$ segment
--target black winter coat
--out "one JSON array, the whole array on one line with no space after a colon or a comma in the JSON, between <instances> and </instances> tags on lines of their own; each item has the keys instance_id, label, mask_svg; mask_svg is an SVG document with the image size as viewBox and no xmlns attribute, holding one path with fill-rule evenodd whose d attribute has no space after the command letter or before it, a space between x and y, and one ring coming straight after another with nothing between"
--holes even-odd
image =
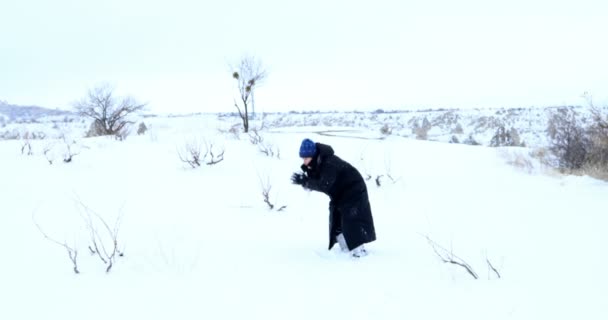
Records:
<instances>
[{"instance_id":1,"label":"black winter coat","mask_svg":"<svg viewBox=\"0 0 608 320\"><path fill-rule=\"evenodd\" d=\"M343 233L349 251L361 245L376 240L375 229L365 181L359 172L350 164L336 156L331 146L319 143L315 143L317 151L308 167L303 165L302 168L306 174L307 178L303 184L304 188L324 193L330 197L329 242L329 250L336 244L336 235Z\"/></svg>"}]
</instances>

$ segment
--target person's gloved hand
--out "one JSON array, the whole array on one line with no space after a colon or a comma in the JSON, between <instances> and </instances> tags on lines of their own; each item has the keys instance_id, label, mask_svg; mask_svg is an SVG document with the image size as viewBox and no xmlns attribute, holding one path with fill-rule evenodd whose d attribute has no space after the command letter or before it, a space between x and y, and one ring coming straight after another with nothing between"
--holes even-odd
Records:
<instances>
[{"instance_id":1,"label":"person's gloved hand","mask_svg":"<svg viewBox=\"0 0 608 320\"><path fill-rule=\"evenodd\" d=\"M308 166L307 166L304 164L302 164L301 167L302 171L305 172L309 172L309 170Z\"/></svg>"},{"instance_id":2,"label":"person's gloved hand","mask_svg":"<svg viewBox=\"0 0 608 320\"><path fill-rule=\"evenodd\" d=\"M300 173L294 173L291 178L291 180L293 184L302 185L306 182L307 178L304 174Z\"/></svg>"}]
</instances>

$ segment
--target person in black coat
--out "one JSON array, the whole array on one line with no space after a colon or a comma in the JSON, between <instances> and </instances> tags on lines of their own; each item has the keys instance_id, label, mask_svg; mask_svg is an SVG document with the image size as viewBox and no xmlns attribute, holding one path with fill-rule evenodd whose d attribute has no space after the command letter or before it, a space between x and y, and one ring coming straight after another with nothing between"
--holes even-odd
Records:
<instances>
[{"instance_id":1,"label":"person in black coat","mask_svg":"<svg viewBox=\"0 0 608 320\"><path fill-rule=\"evenodd\" d=\"M366 184L362 176L352 165L336 156L332 147L321 143L316 143L309 139L304 139L301 144L299 154L304 163L301 167L303 173L294 173L291 179L294 184L301 185L303 188L324 193L330 197L329 210L329 251L337 242L343 251L350 251L353 256L358 257L368 254L363 245L376 240L376 234Z\"/></svg>"}]
</instances>

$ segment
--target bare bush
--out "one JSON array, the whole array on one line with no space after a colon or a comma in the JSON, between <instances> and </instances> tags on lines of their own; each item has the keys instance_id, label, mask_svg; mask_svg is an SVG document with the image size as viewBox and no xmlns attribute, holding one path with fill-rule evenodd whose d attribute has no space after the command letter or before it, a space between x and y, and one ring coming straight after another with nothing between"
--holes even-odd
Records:
<instances>
[{"instance_id":1,"label":"bare bush","mask_svg":"<svg viewBox=\"0 0 608 320\"><path fill-rule=\"evenodd\" d=\"M262 194L264 202L269 208L271 210L275 209L275 204L273 204L270 200L270 192L272 188L270 181L268 176L264 179L261 177L259 177ZM276 210L278 211L282 211L288 207L286 205L282 205Z\"/></svg>"},{"instance_id":2,"label":"bare bush","mask_svg":"<svg viewBox=\"0 0 608 320\"><path fill-rule=\"evenodd\" d=\"M531 158L531 155L520 151L515 151L507 149L504 149L500 151L501 156L505 159L508 164L528 173L532 173L534 170L534 165Z\"/></svg>"},{"instance_id":3,"label":"bare bush","mask_svg":"<svg viewBox=\"0 0 608 320\"><path fill-rule=\"evenodd\" d=\"M391 135L393 130L386 122L380 129L381 134L386 135Z\"/></svg>"},{"instance_id":4,"label":"bare bush","mask_svg":"<svg viewBox=\"0 0 608 320\"><path fill-rule=\"evenodd\" d=\"M12 131L7 130L3 133L0 134L0 139L5 140L15 140L20 139L21 135L17 129L10 130Z\"/></svg>"},{"instance_id":5,"label":"bare bush","mask_svg":"<svg viewBox=\"0 0 608 320\"><path fill-rule=\"evenodd\" d=\"M468 134L470 135L464 140L463 139L463 144L471 145L476 146L481 145L481 143L480 143L474 138L472 134Z\"/></svg>"},{"instance_id":6,"label":"bare bush","mask_svg":"<svg viewBox=\"0 0 608 320\"><path fill-rule=\"evenodd\" d=\"M214 149L214 145L204 141L205 153L201 155L202 151L203 145L197 141L191 141L186 143L182 150L177 149L178 156L182 162L186 163L193 168L200 167L203 163L207 165L214 165L224 160L224 155L225 149L219 149L221 150Z\"/></svg>"},{"instance_id":7,"label":"bare bush","mask_svg":"<svg viewBox=\"0 0 608 320\"><path fill-rule=\"evenodd\" d=\"M39 231L44 237L45 239L62 247L66 250L69 258L72 263L74 273L79 274L80 272L78 268L77 257L78 259L78 252L75 246L69 246L65 241L62 243L47 235L36 221L35 218L35 213L33 213L32 218L33 222Z\"/></svg>"},{"instance_id":8,"label":"bare bush","mask_svg":"<svg viewBox=\"0 0 608 320\"><path fill-rule=\"evenodd\" d=\"M26 139L22 145L21 149L21 153L22 155L25 154L29 156L33 155L32 147L30 142L29 139Z\"/></svg>"},{"instance_id":9,"label":"bare bush","mask_svg":"<svg viewBox=\"0 0 608 320\"><path fill-rule=\"evenodd\" d=\"M428 138L428 134L429 130L433 127L429 120L425 117L422 121L422 124L419 123L419 121L416 121L412 129L412 133L415 134L417 140L427 140Z\"/></svg>"},{"instance_id":10,"label":"bare bush","mask_svg":"<svg viewBox=\"0 0 608 320\"><path fill-rule=\"evenodd\" d=\"M593 175L603 179L608 175L608 113L605 108L603 110L593 104L592 97L586 93L584 96L587 100L589 105L592 117L592 122L588 131L591 144L588 155L587 162L585 166L587 170L594 174Z\"/></svg>"},{"instance_id":11,"label":"bare bush","mask_svg":"<svg viewBox=\"0 0 608 320\"><path fill-rule=\"evenodd\" d=\"M512 128L508 130L502 125L497 128L495 133L490 142L490 147L513 146L520 146L521 142L519 134L515 128Z\"/></svg>"},{"instance_id":12,"label":"bare bush","mask_svg":"<svg viewBox=\"0 0 608 320\"><path fill-rule=\"evenodd\" d=\"M91 254L99 257L106 267L105 272L110 272L118 256L122 257L125 254L119 248L118 237L122 215L122 213L118 215L113 227L110 227L103 217L89 208L80 201L79 204L83 210L81 216L85 223L85 225L89 234L90 244L88 248ZM99 231L100 227L104 230L104 235Z\"/></svg>"},{"instance_id":13,"label":"bare bush","mask_svg":"<svg viewBox=\"0 0 608 320\"><path fill-rule=\"evenodd\" d=\"M124 126L117 132L116 132L114 136L116 140L120 141L124 141L129 135L131 131L131 126L132 125L128 124Z\"/></svg>"},{"instance_id":14,"label":"bare bush","mask_svg":"<svg viewBox=\"0 0 608 320\"><path fill-rule=\"evenodd\" d=\"M138 135L142 135L146 133L148 130L148 129L144 122L141 122L138 127L137 133Z\"/></svg>"},{"instance_id":15,"label":"bare bush","mask_svg":"<svg viewBox=\"0 0 608 320\"><path fill-rule=\"evenodd\" d=\"M428 236L425 236L429 244L433 249L435 253L444 263L448 263L452 264L457 265L463 268L475 279L479 278L477 274L469 264L464 260L455 255L451 250L446 249L434 241Z\"/></svg>"},{"instance_id":16,"label":"bare bush","mask_svg":"<svg viewBox=\"0 0 608 320\"><path fill-rule=\"evenodd\" d=\"M581 169L587 160L588 154L592 143L585 129L577 118L576 111L566 108L561 108L551 115L548 124L547 131L550 141L550 150L558 158L558 168L563 169L574 170Z\"/></svg>"},{"instance_id":17,"label":"bare bush","mask_svg":"<svg viewBox=\"0 0 608 320\"><path fill-rule=\"evenodd\" d=\"M214 152L213 144L210 144L207 149L207 153L205 155L207 159L206 164L209 165L214 165L224 160L224 155L225 149L223 148Z\"/></svg>"},{"instance_id":18,"label":"bare bush","mask_svg":"<svg viewBox=\"0 0 608 320\"><path fill-rule=\"evenodd\" d=\"M452 134L463 134L464 132L462 125L459 123L456 124L456 125L451 131Z\"/></svg>"},{"instance_id":19,"label":"bare bush","mask_svg":"<svg viewBox=\"0 0 608 320\"><path fill-rule=\"evenodd\" d=\"M87 96L74 104L75 109L80 116L91 118L93 122L87 136L91 137L94 136L115 135L121 132L128 125L134 123L128 119L130 115L138 112L144 109L146 105L138 102L133 97L115 97L113 88L106 84L104 84L88 91Z\"/></svg>"},{"instance_id":20,"label":"bare bush","mask_svg":"<svg viewBox=\"0 0 608 320\"><path fill-rule=\"evenodd\" d=\"M181 161L188 164L193 168L201 167L201 156L202 144L197 141L188 141L180 152L178 148L178 155Z\"/></svg>"},{"instance_id":21,"label":"bare bush","mask_svg":"<svg viewBox=\"0 0 608 320\"><path fill-rule=\"evenodd\" d=\"M228 135L234 139L236 140L240 140L240 137L242 124L238 123L233 125L229 128L228 129L218 128L218 132Z\"/></svg>"},{"instance_id":22,"label":"bare bush","mask_svg":"<svg viewBox=\"0 0 608 320\"><path fill-rule=\"evenodd\" d=\"M75 152L72 148L75 144L76 146L76 141L72 140L70 143L64 134L63 139L63 140L66 146L66 151L64 154L63 162L66 163L71 163L73 159L74 156L79 155L80 152Z\"/></svg>"},{"instance_id":23,"label":"bare bush","mask_svg":"<svg viewBox=\"0 0 608 320\"><path fill-rule=\"evenodd\" d=\"M250 141L253 145L257 145L263 142L264 140L262 136L261 136L256 128L249 133Z\"/></svg>"},{"instance_id":24,"label":"bare bush","mask_svg":"<svg viewBox=\"0 0 608 320\"><path fill-rule=\"evenodd\" d=\"M258 146L259 151L269 157L275 157L280 160L280 150L279 148L267 143L260 143Z\"/></svg>"}]
</instances>

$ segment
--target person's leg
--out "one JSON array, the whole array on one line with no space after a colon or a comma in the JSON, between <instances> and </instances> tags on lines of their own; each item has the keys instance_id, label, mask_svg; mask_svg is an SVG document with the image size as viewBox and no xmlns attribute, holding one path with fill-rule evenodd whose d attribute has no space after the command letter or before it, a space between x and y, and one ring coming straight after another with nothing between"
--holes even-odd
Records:
<instances>
[{"instance_id":1,"label":"person's leg","mask_svg":"<svg viewBox=\"0 0 608 320\"><path fill-rule=\"evenodd\" d=\"M357 258L362 257L367 255L367 252L365 248L364 249L364 245L360 245L360 246L352 250L351 253L352 256Z\"/></svg>"},{"instance_id":2,"label":"person's leg","mask_svg":"<svg viewBox=\"0 0 608 320\"><path fill-rule=\"evenodd\" d=\"M336 239L339 245L342 252L348 252L349 250L344 237L343 233L341 233L336 236Z\"/></svg>"}]
</instances>

